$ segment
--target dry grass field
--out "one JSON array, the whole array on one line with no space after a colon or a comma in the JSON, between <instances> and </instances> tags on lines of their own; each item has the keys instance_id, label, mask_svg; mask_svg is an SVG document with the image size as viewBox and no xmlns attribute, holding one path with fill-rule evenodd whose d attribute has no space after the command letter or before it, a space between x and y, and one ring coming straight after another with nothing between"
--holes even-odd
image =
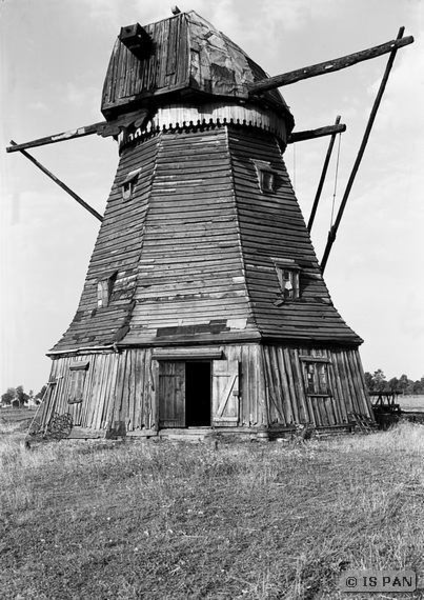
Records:
<instances>
[{"instance_id":1,"label":"dry grass field","mask_svg":"<svg viewBox=\"0 0 424 600\"><path fill-rule=\"evenodd\" d=\"M388 432L326 440L312 440L304 444L240 442L220 445L141 442L51 442L26 450L20 445L23 435L18 424L4 423L0 426L0 596L2 600L133 599L166 600L223 599L291 600L385 598L391 596L340 594L337 581L345 568L412 569L418 571L421 588L424 582L424 425L402 424ZM421 591L406 597L423 598Z\"/></svg>"},{"instance_id":2,"label":"dry grass field","mask_svg":"<svg viewBox=\"0 0 424 600\"><path fill-rule=\"evenodd\" d=\"M424 412L424 395L417 395L413 396L399 396L398 401L402 409L406 411L420 411Z\"/></svg>"}]
</instances>

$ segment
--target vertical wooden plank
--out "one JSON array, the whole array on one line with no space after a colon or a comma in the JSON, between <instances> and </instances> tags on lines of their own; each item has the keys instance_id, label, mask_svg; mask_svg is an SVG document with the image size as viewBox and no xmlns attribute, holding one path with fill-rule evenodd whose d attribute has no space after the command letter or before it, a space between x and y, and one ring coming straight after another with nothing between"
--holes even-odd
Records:
<instances>
[{"instance_id":1,"label":"vertical wooden plank","mask_svg":"<svg viewBox=\"0 0 424 600\"><path fill-rule=\"evenodd\" d=\"M134 429L139 429L141 425L140 420L142 412L142 408L144 400L144 395L143 391L144 387L144 371L145 353L143 349L136 349L135 355L136 353L135 384L135 393L134 416Z\"/></svg>"},{"instance_id":2,"label":"vertical wooden plank","mask_svg":"<svg viewBox=\"0 0 424 600\"><path fill-rule=\"evenodd\" d=\"M371 410L371 406L368 395L362 363L359 352L357 349L351 351L354 367L358 375L360 390L360 394L362 410L361 412L371 418L375 418L374 417Z\"/></svg>"},{"instance_id":3,"label":"vertical wooden plank","mask_svg":"<svg viewBox=\"0 0 424 600\"><path fill-rule=\"evenodd\" d=\"M185 427L185 363L182 361L161 361L159 365L159 382L160 426L165 427Z\"/></svg>"},{"instance_id":4,"label":"vertical wooden plank","mask_svg":"<svg viewBox=\"0 0 424 600\"><path fill-rule=\"evenodd\" d=\"M332 350L332 358L333 368L335 383L335 388L337 391L337 396L339 400L339 406L341 414L342 419L343 423L348 421L348 409L346 401L346 397L342 382L342 376L340 370L340 351Z\"/></svg>"},{"instance_id":5,"label":"vertical wooden plank","mask_svg":"<svg viewBox=\"0 0 424 600\"><path fill-rule=\"evenodd\" d=\"M124 384L126 377L126 371L127 359L129 350L124 350L119 357L118 369L116 386L115 393L115 400L111 418L112 422L119 421L122 409L122 405L124 390Z\"/></svg>"},{"instance_id":6,"label":"vertical wooden plank","mask_svg":"<svg viewBox=\"0 0 424 600\"><path fill-rule=\"evenodd\" d=\"M153 360L152 350L148 348L147 353L146 369L148 367L149 372L147 392L148 400L146 405L148 412L146 416L146 426L149 428L159 428L159 365L157 361Z\"/></svg>"},{"instance_id":7,"label":"vertical wooden plank","mask_svg":"<svg viewBox=\"0 0 424 600\"><path fill-rule=\"evenodd\" d=\"M287 374L285 368L284 358L283 354L283 350L280 345L277 349L278 362L280 374L280 381L282 389L282 393L285 405L286 423L288 425L291 423L296 422L297 419L296 414L297 412L293 404L288 385Z\"/></svg>"},{"instance_id":8,"label":"vertical wooden plank","mask_svg":"<svg viewBox=\"0 0 424 600\"><path fill-rule=\"evenodd\" d=\"M237 426L240 416L240 397L239 399L240 383L239 379L240 373L240 363L238 358L229 358L234 355L233 348L229 347L227 360L216 360L212 361L212 420L216 425L233 426Z\"/></svg>"},{"instance_id":9,"label":"vertical wooden plank","mask_svg":"<svg viewBox=\"0 0 424 600\"><path fill-rule=\"evenodd\" d=\"M106 361L106 371L107 375L104 396L104 401L103 408L100 421L100 426L99 428L103 429L111 424L108 419L109 410L111 405L113 405L113 397L117 371L117 354L113 353L105 355Z\"/></svg>"},{"instance_id":10,"label":"vertical wooden plank","mask_svg":"<svg viewBox=\"0 0 424 600\"><path fill-rule=\"evenodd\" d=\"M104 394L106 378L106 372L105 355L99 355L100 366L99 381L99 385L97 399L95 407L95 411L93 417L93 422L92 427L97 430L100 429L100 423L102 411L103 410Z\"/></svg>"},{"instance_id":11,"label":"vertical wooden plank","mask_svg":"<svg viewBox=\"0 0 424 600\"><path fill-rule=\"evenodd\" d=\"M268 364L268 375L270 394L270 415L271 423L279 423L285 425L288 421L285 410L282 384L281 383L281 373L278 362L276 348L273 346L268 346L266 349L267 360Z\"/></svg>"},{"instance_id":12,"label":"vertical wooden plank","mask_svg":"<svg viewBox=\"0 0 424 600\"><path fill-rule=\"evenodd\" d=\"M169 85L175 81L175 73L179 58L179 50L178 39L180 18L176 17L169 20L169 29L167 37L166 67L165 69L166 79L166 84Z\"/></svg>"},{"instance_id":13,"label":"vertical wooden plank","mask_svg":"<svg viewBox=\"0 0 424 600\"><path fill-rule=\"evenodd\" d=\"M356 402L355 389L353 385L352 376L349 368L349 364L346 353L343 349L341 352L341 357L343 364L345 375L345 386L347 390L347 393L349 405L351 407L349 412L358 412L358 407Z\"/></svg>"}]
</instances>

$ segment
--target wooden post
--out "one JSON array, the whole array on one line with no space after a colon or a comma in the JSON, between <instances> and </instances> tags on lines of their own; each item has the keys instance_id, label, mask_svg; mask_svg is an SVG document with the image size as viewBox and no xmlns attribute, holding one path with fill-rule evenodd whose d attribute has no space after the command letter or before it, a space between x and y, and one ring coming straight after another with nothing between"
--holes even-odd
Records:
<instances>
[{"instance_id":1,"label":"wooden post","mask_svg":"<svg viewBox=\"0 0 424 600\"><path fill-rule=\"evenodd\" d=\"M346 131L346 125L336 122L336 125L327 126L319 128L313 130L309 130L294 132L290 135L287 142L288 144L315 139L326 136L331 135L335 135L342 132Z\"/></svg>"},{"instance_id":2,"label":"wooden post","mask_svg":"<svg viewBox=\"0 0 424 600\"><path fill-rule=\"evenodd\" d=\"M320 63L283 74L268 78L248 85L248 91L249 95L261 94L263 92L294 83L301 80L337 71L351 66L360 62L374 58L390 52L391 53L404 46L413 43L414 39L411 35L404 38L398 38L389 42L352 54L332 60Z\"/></svg>"},{"instance_id":3,"label":"wooden post","mask_svg":"<svg viewBox=\"0 0 424 600\"><path fill-rule=\"evenodd\" d=\"M392 50L388 60L381 84L372 108L364 134L362 142L343 196L339 210L335 222L329 231L328 238L321 264L321 271L324 272L332 246L336 238L337 231L341 221L345 207L363 156L376 115L382 99L390 72L399 46L395 45ZM401 40L404 32L404 27L401 27L398 34L397 40Z\"/></svg>"},{"instance_id":4,"label":"wooden post","mask_svg":"<svg viewBox=\"0 0 424 600\"><path fill-rule=\"evenodd\" d=\"M321 177L319 182L315 198L313 204L308 224L307 227L309 233L312 228L321 195L330 160L337 133L333 133L330 140L322 171ZM341 116L336 116L335 127L340 123Z\"/></svg>"},{"instance_id":5,"label":"wooden post","mask_svg":"<svg viewBox=\"0 0 424 600\"><path fill-rule=\"evenodd\" d=\"M23 155L34 164L51 179L60 187L65 191L71 196L81 205L89 212L99 220L102 221L103 217L93 208L88 204L77 194L72 190L45 167L31 155L26 151L21 149L20 151L22 155ZM12 139L10 143L13 146L18 145Z\"/></svg>"}]
</instances>

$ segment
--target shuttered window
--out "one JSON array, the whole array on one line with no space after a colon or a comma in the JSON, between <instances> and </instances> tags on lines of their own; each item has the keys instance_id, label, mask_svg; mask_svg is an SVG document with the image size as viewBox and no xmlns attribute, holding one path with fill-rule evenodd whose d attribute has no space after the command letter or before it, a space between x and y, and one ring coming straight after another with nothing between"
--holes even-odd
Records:
<instances>
[{"instance_id":1,"label":"shuttered window","mask_svg":"<svg viewBox=\"0 0 424 600\"><path fill-rule=\"evenodd\" d=\"M308 395L317 396L328 396L332 395L330 384L328 371L330 363L327 359L316 357L301 357L303 364L303 369L306 392Z\"/></svg>"},{"instance_id":2,"label":"shuttered window","mask_svg":"<svg viewBox=\"0 0 424 600\"><path fill-rule=\"evenodd\" d=\"M84 385L87 371L89 366L89 362L76 361L70 365L69 369L70 371L69 376L68 397L67 404L80 404L83 400Z\"/></svg>"}]
</instances>

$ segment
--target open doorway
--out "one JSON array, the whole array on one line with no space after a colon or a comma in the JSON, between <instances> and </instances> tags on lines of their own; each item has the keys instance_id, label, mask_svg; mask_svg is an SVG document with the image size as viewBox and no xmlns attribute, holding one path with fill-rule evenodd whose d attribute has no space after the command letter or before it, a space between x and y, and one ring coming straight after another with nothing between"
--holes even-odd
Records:
<instances>
[{"instance_id":1,"label":"open doorway","mask_svg":"<svg viewBox=\"0 0 424 600\"><path fill-rule=\"evenodd\" d=\"M211 362L200 362L194 361L192 362L186 362L185 374L186 378L185 394L186 404L186 427L211 426Z\"/></svg>"}]
</instances>

